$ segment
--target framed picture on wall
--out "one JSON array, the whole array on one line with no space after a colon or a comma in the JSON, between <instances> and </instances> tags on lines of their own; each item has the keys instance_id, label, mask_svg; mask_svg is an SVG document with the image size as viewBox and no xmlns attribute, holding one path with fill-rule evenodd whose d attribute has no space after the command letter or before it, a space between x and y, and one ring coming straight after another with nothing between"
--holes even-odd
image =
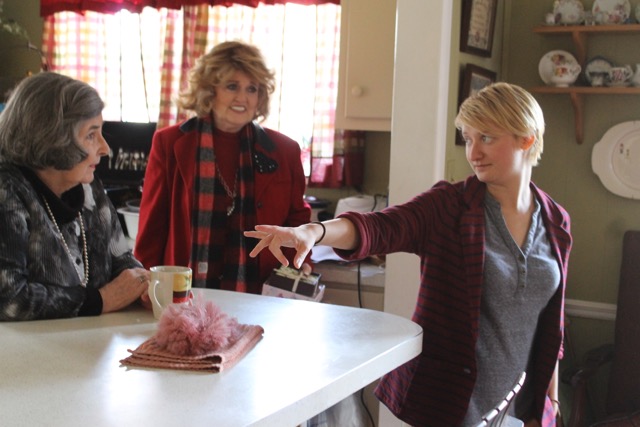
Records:
<instances>
[{"instance_id":1,"label":"framed picture on wall","mask_svg":"<svg viewBox=\"0 0 640 427\"><path fill-rule=\"evenodd\" d=\"M460 51L469 53L485 57L491 57L497 5L497 0L463 0L460 45Z\"/></svg>"},{"instance_id":2,"label":"framed picture on wall","mask_svg":"<svg viewBox=\"0 0 640 427\"><path fill-rule=\"evenodd\" d=\"M496 81L497 74L493 71L472 64L468 64L465 68L461 82L458 106L459 107L465 99L474 94L486 86ZM464 145L460 132L456 132L456 145Z\"/></svg>"}]
</instances>

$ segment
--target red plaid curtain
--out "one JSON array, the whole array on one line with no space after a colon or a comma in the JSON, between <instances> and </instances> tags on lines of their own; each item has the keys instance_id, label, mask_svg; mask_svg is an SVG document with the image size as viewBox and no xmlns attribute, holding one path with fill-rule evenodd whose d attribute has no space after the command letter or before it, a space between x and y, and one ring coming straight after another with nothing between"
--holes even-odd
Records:
<instances>
[{"instance_id":1,"label":"red plaid curtain","mask_svg":"<svg viewBox=\"0 0 640 427\"><path fill-rule=\"evenodd\" d=\"M78 12L93 11L103 13L114 13L122 10L126 10L136 13L140 13L144 7L176 9L178 10L185 6L193 6L202 5L230 7L236 5L241 5L251 7L257 7L262 4L267 5L285 4L290 3L304 5L340 4L340 0L40 0L41 8L41 16L45 17L57 12L68 11Z\"/></svg>"}]
</instances>

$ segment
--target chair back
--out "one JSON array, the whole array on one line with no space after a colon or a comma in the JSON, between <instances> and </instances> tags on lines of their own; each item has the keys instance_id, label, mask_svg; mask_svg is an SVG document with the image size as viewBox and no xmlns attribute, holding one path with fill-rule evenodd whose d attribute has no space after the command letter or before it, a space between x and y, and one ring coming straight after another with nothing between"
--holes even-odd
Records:
<instances>
[{"instance_id":1,"label":"chair back","mask_svg":"<svg viewBox=\"0 0 640 427\"><path fill-rule=\"evenodd\" d=\"M501 401L492 409L483 416L481 422L476 425L476 427L504 427L510 425L516 425L515 423L511 423L510 420L518 421L508 415L509 410L515 400L515 398L521 389L526 377L526 373L524 371L513 386ZM524 425L520 421L519 425Z\"/></svg>"},{"instance_id":2,"label":"chair back","mask_svg":"<svg viewBox=\"0 0 640 427\"><path fill-rule=\"evenodd\" d=\"M606 408L608 414L633 412L640 409L640 338L640 285L640 231L630 230L624 233L615 327L614 354L612 362L607 393L607 403Z\"/></svg>"}]
</instances>

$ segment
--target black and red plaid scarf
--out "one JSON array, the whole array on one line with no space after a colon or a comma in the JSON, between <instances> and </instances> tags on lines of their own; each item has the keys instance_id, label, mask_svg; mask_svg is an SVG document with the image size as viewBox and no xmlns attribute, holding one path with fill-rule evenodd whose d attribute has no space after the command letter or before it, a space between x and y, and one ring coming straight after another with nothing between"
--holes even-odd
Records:
<instances>
[{"instance_id":1,"label":"black and red plaid scarf","mask_svg":"<svg viewBox=\"0 0 640 427\"><path fill-rule=\"evenodd\" d=\"M193 233L190 266L193 271L193 286L224 289L244 292L259 293L261 285L258 281L258 271L256 259L248 257L251 248L247 248L247 241L243 234L244 230L253 229L255 225L254 190L254 175L252 161L252 151L254 144L255 132L251 123L243 128L240 137L240 153L235 200L235 208L231 215L227 216L227 200L226 193L216 174L213 130L211 118L201 119L197 120L198 143L194 203L192 218L192 229Z\"/></svg>"}]
</instances>

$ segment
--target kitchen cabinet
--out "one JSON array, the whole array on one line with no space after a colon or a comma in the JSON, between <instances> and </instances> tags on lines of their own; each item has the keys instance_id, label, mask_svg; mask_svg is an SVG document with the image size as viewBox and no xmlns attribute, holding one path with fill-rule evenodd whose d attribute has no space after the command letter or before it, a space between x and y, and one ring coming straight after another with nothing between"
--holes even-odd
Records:
<instances>
[{"instance_id":1,"label":"kitchen cabinet","mask_svg":"<svg viewBox=\"0 0 640 427\"><path fill-rule=\"evenodd\" d=\"M588 37L603 34L640 34L640 24L623 24L621 25L602 25L586 26L582 25L564 26L543 26L535 27L533 32L542 35L548 36L571 35L576 51L576 58L584 71L588 52ZM550 94L565 94L570 96L574 112L576 143L581 144L584 138L583 129L583 118L584 96L589 95L640 95L640 87L602 87L576 86L562 87L543 86L531 88L531 93Z\"/></svg>"},{"instance_id":2,"label":"kitchen cabinet","mask_svg":"<svg viewBox=\"0 0 640 427\"><path fill-rule=\"evenodd\" d=\"M341 28L339 77L335 124L337 129L367 130L376 131L391 131L392 92L394 63L396 0L341 0Z\"/></svg>"}]
</instances>

